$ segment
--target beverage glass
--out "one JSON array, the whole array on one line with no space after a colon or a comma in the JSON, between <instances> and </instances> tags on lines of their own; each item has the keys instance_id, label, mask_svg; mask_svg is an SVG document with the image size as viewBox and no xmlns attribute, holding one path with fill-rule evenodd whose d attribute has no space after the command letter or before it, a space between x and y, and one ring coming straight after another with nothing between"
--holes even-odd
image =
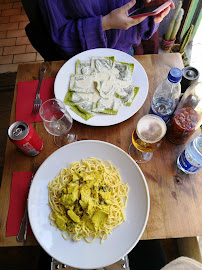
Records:
<instances>
[{"instance_id":1,"label":"beverage glass","mask_svg":"<svg viewBox=\"0 0 202 270\"><path fill-rule=\"evenodd\" d=\"M138 121L137 126L132 135L132 142L129 147L128 152L134 160L138 163L145 163L151 160L154 151L158 149L160 147L161 141L165 134L167 129L166 125L164 121L162 118L156 115L152 114L148 114L146 115L145 115Z\"/></svg>"},{"instance_id":2,"label":"beverage glass","mask_svg":"<svg viewBox=\"0 0 202 270\"><path fill-rule=\"evenodd\" d=\"M54 143L59 147L63 146L69 143L73 142L77 140L77 135L69 133L73 123L73 120L71 116L67 111L63 102L57 99L53 98L46 101L41 105L39 113L43 121L44 126L48 133L54 135Z\"/></svg>"}]
</instances>

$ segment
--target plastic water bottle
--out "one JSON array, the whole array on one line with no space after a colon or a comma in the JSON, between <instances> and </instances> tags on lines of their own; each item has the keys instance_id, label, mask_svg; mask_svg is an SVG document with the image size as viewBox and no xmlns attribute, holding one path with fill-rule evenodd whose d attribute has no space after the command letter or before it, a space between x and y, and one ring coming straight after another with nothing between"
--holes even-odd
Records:
<instances>
[{"instance_id":1,"label":"plastic water bottle","mask_svg":"<svg viewBox=\"0 0 202 270\"><path fill-rule=\"evenodd\" d=\"M202 166L202 135L196 137L188 146L179 156L177 160L177 165L179 169L188 174L193 174L197 172Z\"/></svg>"},{"instance_id":2,"label":"plastic water bottle","mask_svg":"<svg viewBox=\"0 0 202 270\"><path fill-rule=\"evenodd\" d=\"M166 122L168 121L175 109L179 99L181 92L181 86L180 82L182 77L182 70L181 70L177 68L172 68L169 72L167 78L162 81L156 89L152 100L150 113L151 113L155 114L159 116Z\"/></svg>"}]
</instances>

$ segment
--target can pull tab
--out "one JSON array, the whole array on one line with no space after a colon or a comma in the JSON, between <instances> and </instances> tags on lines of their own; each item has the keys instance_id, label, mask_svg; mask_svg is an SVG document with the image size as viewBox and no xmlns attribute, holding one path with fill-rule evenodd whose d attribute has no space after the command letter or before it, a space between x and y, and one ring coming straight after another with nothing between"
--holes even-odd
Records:
<instances>
[{"instance_id":1,"label":"can pull tab","mask_svg":"<svg viewBox=\"0 0 202 270\"><path fill-rule=\"evenodd\" d=\"M15 130L14 132L13 130L13 135L17 137L22 134L22 133L25 129L24 126L18 126Z\"/></svg>"}]
</instances>

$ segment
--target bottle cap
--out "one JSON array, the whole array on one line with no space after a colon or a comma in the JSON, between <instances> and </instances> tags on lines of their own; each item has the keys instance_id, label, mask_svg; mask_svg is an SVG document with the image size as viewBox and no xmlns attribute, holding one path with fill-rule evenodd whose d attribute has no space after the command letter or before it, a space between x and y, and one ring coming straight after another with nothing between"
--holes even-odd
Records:
<instances>
[{"instance_id":1,"label":"bottle cap","mask_svg":"<svg viewBox=\"0 0 202 270\"><path fill-rule=\"evenodd\" d=\"M177 68L172 68L169 72L168 76L168 80L173 83L177 83L181 80L183 72L182 74L182 70L181 70Z\"/></svg>"}]
</instances>

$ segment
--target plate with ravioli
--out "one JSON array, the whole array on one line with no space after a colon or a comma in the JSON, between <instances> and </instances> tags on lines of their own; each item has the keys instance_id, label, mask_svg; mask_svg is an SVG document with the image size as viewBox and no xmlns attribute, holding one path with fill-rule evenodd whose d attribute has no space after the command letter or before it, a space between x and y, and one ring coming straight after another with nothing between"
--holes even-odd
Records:
<instances>
[{"instance_id":1,"label":"plate with ravioli","mask_svg":"<svg viewBox=\"0 0 202 270\"><path fill-rule=\"evenodd\" d=\"M120 123L132 117L142 106L147 98L149 86L148 78L146 72L140 63L133 57L121 51L105 48L100 48L82 52L68 60L60 69L56 77L54 85L54 93L56 98L64 102L68 111L74 120L87 125L96 126L108 126Z\"/></svg>"},{"instance_id":2,"label":"plate with ravioli","mask_svg":"<svg viewBox=\"0 0 202 270\"><path fill-rule=\"evenodd\" d=\"M147 183L143 173L135 161L124 151L120 148L112 144L96 140L85 140L72 143L60 148L49 156L42 164L37 171L35 175L29 192L28 201L28 211L30 224L35 237L38 242L47 253L61 263L77 269L99 269L110 265L118 261L129 253L139 241L145 229L149 215L150 203L149 191Z\"/></svg>"}]
</instances>

